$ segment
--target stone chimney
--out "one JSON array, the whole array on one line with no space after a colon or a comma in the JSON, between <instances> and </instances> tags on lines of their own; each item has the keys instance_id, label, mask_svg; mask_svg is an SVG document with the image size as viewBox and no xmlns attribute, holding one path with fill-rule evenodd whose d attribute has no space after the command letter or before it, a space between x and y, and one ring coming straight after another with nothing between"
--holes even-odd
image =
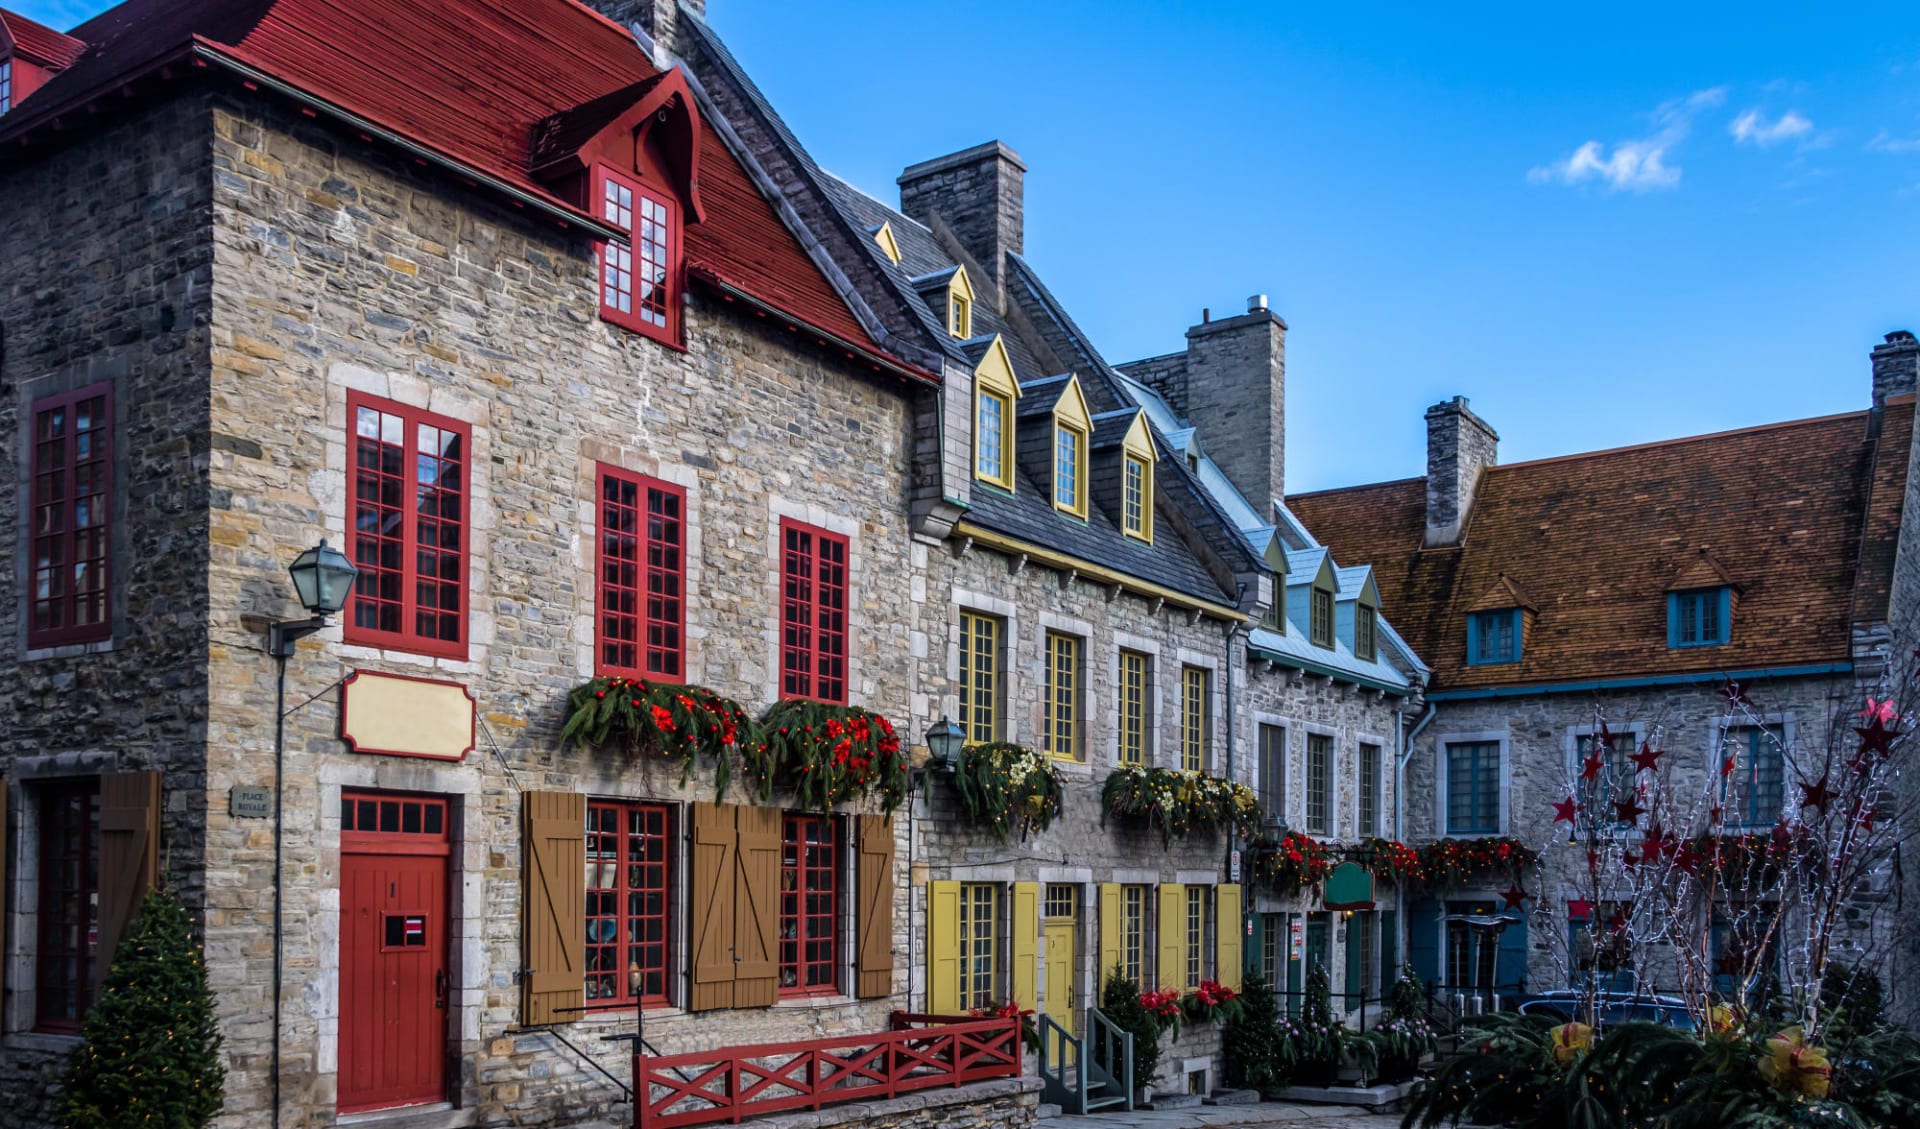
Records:
<instances>
[{"instance_id":1,"label":"stone chimney","mask_svg":"<svg viewBox=\"0 0 1920 1129\"><path fill-rule=\"evenodd\" d=\"M1920 342L1912 332L1900 330L1885 334L1884 342L1872 349L1872 407L1877 410L1883 407L1887 398L1899 394L1920 392Z\"/></svg>"},{"instance_id":2,"label":"stone chimney","mask_svg":"<svg viewBox=\"0 0 1920 1129\"><path fill-rule=\"evenodd\" d=\"M1285 322L1268 308L1266 295L1250 296L1246 314L1196 324L1186 331L1187 342L1183 415L1196 430L1203 449L1256 510L1271 520L1272 500L1284 496L1284 464Z\"/></svg>"},{"instance_id":3,"label":"stone chimney","mask_svg":"<svg viewBox=\"0 0 1920 1129\"><path fill-rule=\"evenodd\" d=\"M1004 254L1023 252L1024 203L1023 199L1024 163L1014 151L997 140L908 167L898 178L902 213L935 229L943 224L987 273L994 288L1002 287L1005 277Z\"/></svg>"},{"instance_id":4,"label":"stone chimney","mask_svg":"<svg viewBox=\"0 0 1920 1129\"><path fill-rule=\"evenodd\" d=\"M1428 437L1425 546L1457 545L1469 517L1481 472L1497 463L1497 434L1488 424L1469 409L1467 397L1455 396L1452 400L1431 406L1425 413Z\"/></svg>"},{"instance_id":5,"label":"stone chimney","mask_svg":"<svg viewBox=\"0 0 1920 1129\"><path fill-rule=\"evenodd\" d=\"M682 45L677 26L678 9L682 4L704 20L707 0L586 0L587 4L624 28L638 24L657 44L677 53Z\"/></svg>"}]
</instances>

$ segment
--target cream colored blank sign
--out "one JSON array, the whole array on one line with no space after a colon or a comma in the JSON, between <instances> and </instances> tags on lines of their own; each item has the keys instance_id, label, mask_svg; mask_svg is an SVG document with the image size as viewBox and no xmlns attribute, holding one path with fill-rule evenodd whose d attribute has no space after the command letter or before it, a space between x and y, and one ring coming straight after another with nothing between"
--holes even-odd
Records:
<instances>
[{"instance_id":1,"label":"cream colored blank sign","mask_svg":"<svg viewBox=\"0 0 1920 1129\"><path fill-rule=\"evenodd\" d=\"M475 701L469 690L459 683L359 671L347 677L342 690L341 735L353 752L460 760L474 747Z\"/></svg>"}]
</instances>

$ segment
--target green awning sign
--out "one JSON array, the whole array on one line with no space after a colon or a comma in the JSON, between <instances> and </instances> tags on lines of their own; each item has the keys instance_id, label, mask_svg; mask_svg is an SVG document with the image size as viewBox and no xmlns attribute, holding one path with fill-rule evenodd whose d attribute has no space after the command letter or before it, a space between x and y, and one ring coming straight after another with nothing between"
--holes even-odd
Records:
<instances>
[{"instance_id":1,"label":"green awning sign","mask_svg":"<svg viewBox=\"0 0 1920 1129\"><path fill-rule=\"evenodd\" d=\"M1373 876L1359 864L1349 861L1337 865L1328 876L1324 887L1323 904L1327 910L1371 910L1375 907Z\"/></svg>"}]
</instances>

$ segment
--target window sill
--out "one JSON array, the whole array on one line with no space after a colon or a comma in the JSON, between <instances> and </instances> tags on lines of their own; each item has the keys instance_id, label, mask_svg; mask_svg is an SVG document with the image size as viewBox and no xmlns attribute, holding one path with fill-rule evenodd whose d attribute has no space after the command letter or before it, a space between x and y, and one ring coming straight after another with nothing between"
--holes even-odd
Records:
<instances>
[{"instance_id":1,"label":"window sill","mask_svg":"<svg viewBox=\"0 0 1920 1129\"><path fill-rule=\"evenodd\" d=\"M637 1010L632 1002L602 1005L589 1005L587 1009L577 1014L582 1021L632 1018ZM639 1010L648 1017L660 1017L682 1013L684 1009L668 1001L646 1003Z\"/></svg>"},{"instance_id":2,"label":"window sill","mask_svg":"<svg viewBox=\"0 0 1920 1129\"><path fill-rule=\"evenodd\" d=\"M798 994L781 996L770 1006L776 1008L795 1009L845 1005L859 1002L857 998L836 992L821 994Z\"/></svg>"},{"instance_id":3,"label":"window sill","mask_svg":"<svg viewBox=\"0 0 1920 1129\"><path fill-rule=\"evenodd\" d=\"M78 1033L69 1034L41 1031L22 1031L8 1034L0 1044L9 1050L23 1050L67 1054L84 1043L84 1036Z\"/></svg>"},{"instance_id":4,"label":"window sill","mask_svg":"<svg viewBox=\"0 0 1920 1129\"><path fill-rule=\"evenodd\" d=\"M110 653L116 649L115 639L109 638L88 641L48 642L32 644L21 654L20 661L27 662L54 659L79 657L88 655Z\"/></svg>"}]
</instances>

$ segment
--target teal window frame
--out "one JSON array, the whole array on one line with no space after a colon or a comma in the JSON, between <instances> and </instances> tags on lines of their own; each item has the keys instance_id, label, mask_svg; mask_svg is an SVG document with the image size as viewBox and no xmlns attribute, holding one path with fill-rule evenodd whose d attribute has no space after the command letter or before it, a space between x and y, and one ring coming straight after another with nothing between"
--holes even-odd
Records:
<instances>
[{"instance_id":1,"label":"teal window frame","mask_svg":"<svg viewBox=\"0 0 1920 1129\"><path fill-rule=\"evenodd\" d=\"M1726 826L1738 830L1763 830L1779 824L1785 809L1789 779L1785 760L1786 730L1784 723L1775 721L1728 727L1723 737L1720 756L1737 755L1734 774L1721 776L1721 798Z\"/></svg>"},{"instance_id":2,"label":"teal window frame","mask_svg":"<svg viewBox=\"0 0 1920 1129\"><path fill-rule=\"evenodd\" d=\"M1668 646L1675 649L1727 644L1730 639L1731 588L1723 587L1677 591L1668 594Z\"/></svg>"},{"instance_id":3,"label":"teal window frame","mask_svg":"<svg viewBox=\"0 0 1920 1129\"><path fill-rule=\"evenodd\" d=\"M1467 624L1467 664L1471 666L1511 664L1521 662L1523 650L1521 608L1469 613ZM1506 625L1506 641L1511 643L1510 649L1483 649L1483 644L1489 641L1489 629L1504 621ZM1496 646L1500 635L1496 630L1493 635Z\"/></svg>"},{"instance_id":4,"label":"teal window frame","mask_svg":"<svg viewBox=\"0 0 1920 1129\"><path fill-rule=\"evenodd\" d=\"M1500 833L1502 777L1501 764L1501 743L1495 740L1465 740L1446 743L1443 748L1445 780L1447 786L1445 808L1445 834L1449 836L1464 835L1496 835ZM1463 754L1468 757L1464 771L1456 771L1456 758Z\"/></svg>"},{"instance_id":5,"label":"teal window frame","mask_svg":"<svg viewBox=\"0 0 1920 1129\"><path fill-rule=\"evenodd\" d=\"M1326 649L1334 649L1335 619L1335 595L1332 589L1316 586L1310 589L1309 612L1309 640L1314 646Z\"/></svg>"},{"instance_id":6,"label":"teal window frame","mask_svg":"<svg viewBox=\"0 0 1920 1129\"><path fill-rule=\"evenodd\" d=\"M1365 662L1377 662L1378 610L1366 604L1357 604L1355 610L1355 649L1356 657Z\"/></svg>"}]
</instances>

